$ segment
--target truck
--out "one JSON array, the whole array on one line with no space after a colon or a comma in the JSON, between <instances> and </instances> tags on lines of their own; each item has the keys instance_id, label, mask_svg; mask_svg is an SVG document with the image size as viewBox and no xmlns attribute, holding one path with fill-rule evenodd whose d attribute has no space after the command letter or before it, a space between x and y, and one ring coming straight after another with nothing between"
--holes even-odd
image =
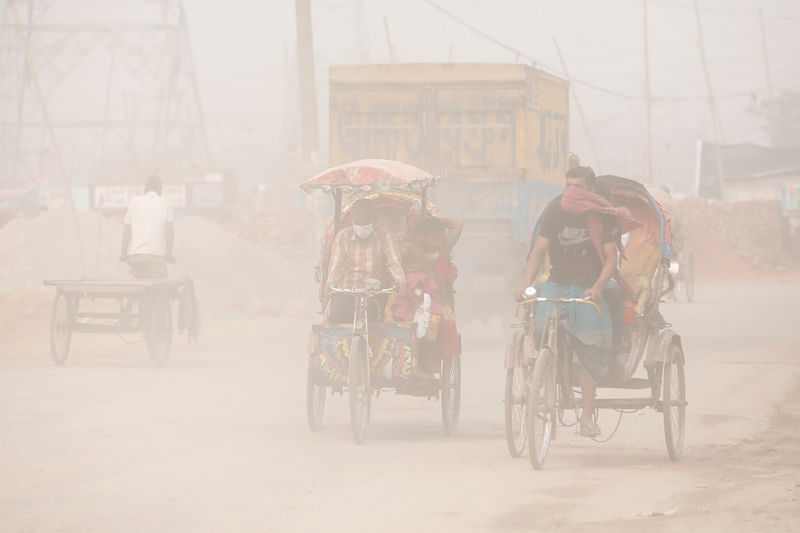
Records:
<instances>
[{"instance_id":1,"label":"truck","mask_svg":"<svg viewBox=\"0 0 800 533\"><path fill-rule=\"evenodd\" d=\"M409 163L444 178L435 189L433 199L443 216L455 216L464 220L464 233L453 254L459 270L457 285L460 318L504 316L513 308L511 296L521 283L531 230L542 209L562 189L569 158L569 122L568 81L526 64L439 63L407 64L332 65L329 73L330 95L329 149L331 166L366 158L394 159Z\"/></svg>"}]
</instances>

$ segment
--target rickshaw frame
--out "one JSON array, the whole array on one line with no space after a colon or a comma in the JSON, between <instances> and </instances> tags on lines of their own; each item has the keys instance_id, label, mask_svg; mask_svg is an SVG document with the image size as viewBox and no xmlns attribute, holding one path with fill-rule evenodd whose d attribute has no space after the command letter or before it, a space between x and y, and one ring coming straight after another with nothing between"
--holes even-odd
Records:
<instances>
[{"instance_id":1,"label":"rickshaw frame","mask_svg":"<svg viewBox=\"0 0 800 533\"><path fill-rule=\"evenodd\" d=\"M627 352L613 354L626 360L622 377L597 384L599 389L650 389L650 396L644 397L595 398L594 409L611 409L621 412L652 408L664 414L665 441L670 459L676 462L681 456L685 430L685 358L680 337L662 317L658 308L663 297L674 290L675 284L669 269L671 253L668 225L658 204L639 183L614 176L601 176L609 185L616 183L635 191L649 201L659 219L659 259L648 281L650 298L638 315L632 336L635 340ZM506 352L506 393L505 397L507 446L512 457L522 456L526 442L530 449L530 461L535 470L541 469L546 459L550 439L555 439L557 423L562 422L564 410L579 410L580 404L570 378L574 354L569 345L569 335L564 335L567 354L560 353L560 339L552 339L552 317L548 316L541 344L533 347L536 324L535 304L558 299L529 298L517 304L517 311L525 309L525 319L517 325ZM533 418L544 411L551 427L541 434L532 434ZM645 367L647 378L632 377L641 364ZM544 393L553 397L539 398L543 388L549 388ZM547 360L550 356L556 359L551 365ZM556 302L551 312L556 313ZM557 317L555 326L560 327ZM549 365L547 370L540 368Z\"/></svg>"},{"instance_id":2,"label":"rickshaw frame","mask_svg":"<svg viewBox=\"0 0 800 533\"><path fill-rule=\"evenodd\" d=\"M456 432L460 410L460 353L450 361L443 358L438 379L421 379L412 375L402 381L394 376L390 379L373 379L371 365L367 365L371 370L366 381L367 401L359 404L351 374L355 360L351 356L354 342L360 351L363 346L371 363L372 350L368 336L372 332L381 333L404 330L410 334L411 356L416 365L418 354L414 323L378 323L362 336L359 327L359 319L366 325L366 317L358 317L368 291L357 289L353 293L361 291L353 322L350 327L325 323L313 325L308 344L307 402L307 418L310 429L315 432L321 429L324 413L326 389L343 394L346 386L350 399L350 417L354 440L358 443L363 442L369 414L369 396L374 393L377 397L383 389L395 389L397 393L441 400L444 431L449 436ZM317 189L332 194L334 202L331 241L342 228L346 193L374 193L378 195L398 191L418 194L422 216L430 216L428 189L436 185L440 178L430 175L419 169L398 162L379 160L366 160L332 168L305 182L301 187L307 192ZM346 383L336 382L317 372L317 358L320 352L320 336L328 334L344 336L349 327L350 340ZM320 294L323 316L325 312L330 252L323 246L319 272ZM358 176L358 169L368 167L373 174ZM379 176L384 167L396 175ZM362 420L363 408L366 403L367 420ZM414 179L404 179L401 175L411 175ZM330 183L344 178L346 183Z\"/></svg>"}]
</instances>

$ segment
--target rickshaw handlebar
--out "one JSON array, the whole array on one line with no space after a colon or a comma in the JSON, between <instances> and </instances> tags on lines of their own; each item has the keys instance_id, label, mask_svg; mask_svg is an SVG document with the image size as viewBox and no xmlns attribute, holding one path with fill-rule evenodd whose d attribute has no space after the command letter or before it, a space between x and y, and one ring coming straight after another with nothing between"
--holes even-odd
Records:
<instances>
[{"instance_id":1,"label":"rickshaw handlebar","mask_svg":"<svg viewBox=\"0 0 800 533\"><path fill-rule=\"evenodd\" d=\"M521 301L517 305L517 313L521 306L534 302L543 303L547 302L554 303L578 303L589 304L595 307L595 308L599 314L601 311L596 301L584 298L556 298L535 297L531 298L527 298Z\"/></svg>"},{"instance_id":2,"label":"rickshaw handlebar","mask_svg":"<svg viewBox=\"0 0 800 533\"><path fill-rule=\"evenodd\" d=\"M345 294L355 294L362 295L360 294L370 295L385 294L389 293L396 292L396 286L394 285L388 288L375 290L363 288L349 289L339 288L330 283L329 287L332 292L340 293Z\"/></svg>"}]
</instances>

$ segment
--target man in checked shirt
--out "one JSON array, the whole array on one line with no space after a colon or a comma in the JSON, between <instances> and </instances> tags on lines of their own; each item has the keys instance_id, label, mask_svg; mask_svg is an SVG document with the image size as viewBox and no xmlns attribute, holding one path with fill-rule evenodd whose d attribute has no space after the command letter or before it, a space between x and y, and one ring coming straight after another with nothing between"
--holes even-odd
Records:
<instances>
[{"instance_id":1,"label":"man in checked shirt","mask_svg":"<svg viewBox=\"0 0 800 533\"><path fill-rule=\"evenodd\" d=\"M361 288L368 279L378 279L384 288L394 283L399 294L406 294L406 278L401 263L398 246L391 234L383 228L376 226L373 201L361 199L354 204L351 213L352 225L339 231L334 240L331 253L329 270L328 283L340 288ZM336 323L353 322L355 300L352 295L342 294L330 294L330 302L329 321ZM377 297L369 299L368 312L370 320L378 320L381 315L384 302L379 302Z\"/></svg>"}]
</instances>

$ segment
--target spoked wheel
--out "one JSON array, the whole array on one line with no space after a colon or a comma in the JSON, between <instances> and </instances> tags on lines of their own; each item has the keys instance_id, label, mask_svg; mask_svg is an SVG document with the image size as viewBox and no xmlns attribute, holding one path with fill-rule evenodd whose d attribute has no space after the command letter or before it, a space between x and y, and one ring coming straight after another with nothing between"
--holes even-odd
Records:
<instances>
[{"instance_id":1,"label":"spoked wheel","mask_svg":"<svg viewBox=\"0 0 800 533\"><path fill-rule=\"evenodd\" d=\"M685 427L686 396L684 366L682 349L679 344L673 342L668 349L667 359L664 363L663 380L663 389L662 406L664 418L665 439L669 456L672 461L678 461L681 455L684 441Z\"/></svg>"},{"instance_id":2,"label":"spoked wheel","mask_svg":"<svg viewBox=\"0 0 800 533\"><path fill-rule=\"evenodd\" d=\"M351 344L349 358L348 381L351 427L354 439L359 444L363 442L369 418L371 395L369 384L369 368L368 351L365 338L360 336L354 336Z\"/></svg>"},{"instance_id":3,"label":"spoked wheel","mask_svg":"<svg viewBox=\"0 0 800 533\"><path fill-rule=\"evenodd\" d=\"M536 471L542 469L546 460L557 417L555 395L555 364L553 352L549 348L545 347L539 351L533 370L530 388L528 392L527 423L530 463Z\"/></svg>"},{"instance_id":4,"label":"spoked wheel","mask_svg":"<svg viewBox=\"0 0 800 533\"><path fill-rule=\"evenodd\" d=\"M309 356L307 380L307 416L309 427L312 432L320 431L324 415L327 387L323 385L318 385L316 382L317 375L313 356Z\"/></svg>"},{"instance_id":5,"label":"spoked wheel","mask_svg":"<svg viewBox=\"0 0 800 533\"><path fill-rule=\"evenodd\" d=\"M67 359L71 345L72 325L74 321L74 310L72 306L72 299L59 290L54 301L51 318L50 339L51 356L55 363L60 366L64 364Z\"/></svg>"},{"instance_id":6,"label":"spoked wheel","mask_svg":"<svg viewBox=\"0 0 800 533\"><path fill-rule=\"evenodd\" d=\"M523 454L528 437L527 421L526 374L527 367L517 367L506 369L505 396L505 422L506 438L509 451L512 457L519 457Z\"/></svg>"},{"instance_id":7,"label":"spoked wheel","mask_svg":"<svg viewBox=\"0 0 800 533\"><path fill-rule=\"evenodd\" d=\"M164 366L168 359L170 353L172 337L172 310L170 301L167 296L160 294L153 294L150 299L146 307L147 308L144 324L145 339L148 352L152 360L160 367Z\"/></svg>"},{"instance_id":8,"label":"spoked wheel","mask_svg":"<svg viewBox=\"0 0 800 533\"><path fill-rule=\"evenodd\" d=\"M682 265L684 269L683 282L683 286L685 297L687 302L692 302L694 298L694 280L695 276L694 269L694 259L693 254L690 252L686 254L686 264Z\"/></svg>"},{"instance_id":9,"label":"spoked wheel","mask_svg":"<svg viewBox=\"0 0 800 533\"><path fill-rule=\"evenodd\" d=\"M442 361L441 382L441 400L442 416L445 433L449 436L456 434L459 419L460 411L461 375L460 366L460 355L457 355L451 359Z\"/></svg>"}]
</instances>

